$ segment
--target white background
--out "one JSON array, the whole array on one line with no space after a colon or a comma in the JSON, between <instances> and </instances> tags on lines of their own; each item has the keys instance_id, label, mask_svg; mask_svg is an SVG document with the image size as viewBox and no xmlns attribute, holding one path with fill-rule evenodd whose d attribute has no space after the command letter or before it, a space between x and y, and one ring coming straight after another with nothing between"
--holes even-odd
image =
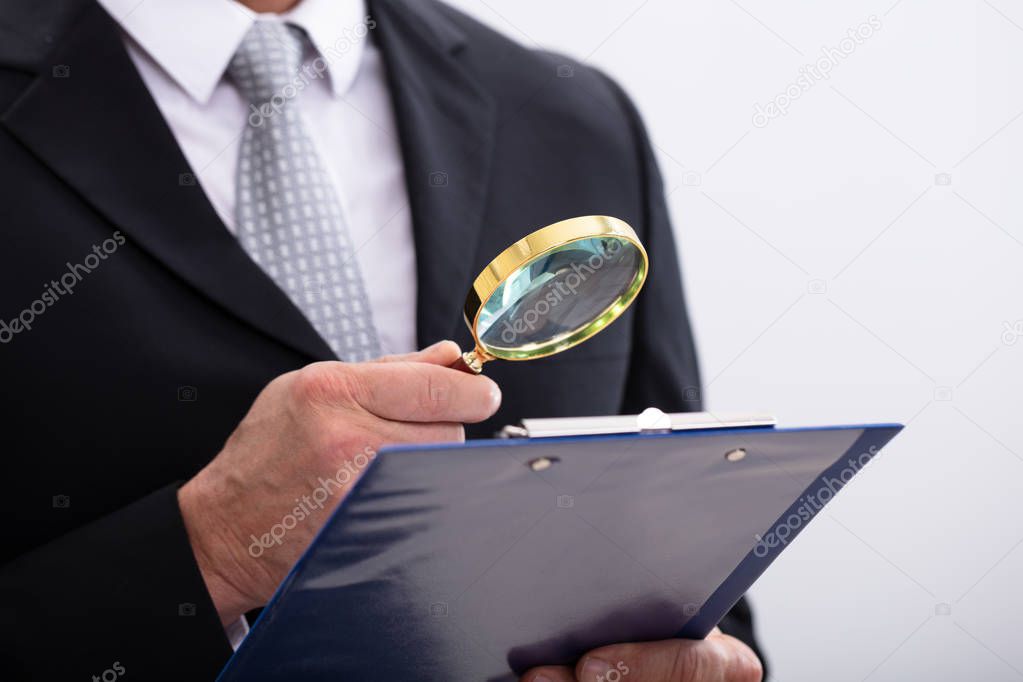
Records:
<instances>
[{"instance_id":1,"label":"white background","mask_svg":"<svg viewBox=\"0 0 1023 682\"><path fill-rule=\"evenodd\" d=\"M680 246L688 298L711 410L766 409L789 425L899 421L908 427L790 547L753 589L753 602L775 681L1023 680L1023 432L1020 428L1023 340L1023 4L1009 0L894 0L853 2L680 2L676 0L456 0L453 4L527 45L541 45L598 66L620 81L641 109L656 146ZM874 14L882 26L766 126L753 126L754 104L766 104L797 79L801 66L813 62Z\"/></svg>"}]
</instances>

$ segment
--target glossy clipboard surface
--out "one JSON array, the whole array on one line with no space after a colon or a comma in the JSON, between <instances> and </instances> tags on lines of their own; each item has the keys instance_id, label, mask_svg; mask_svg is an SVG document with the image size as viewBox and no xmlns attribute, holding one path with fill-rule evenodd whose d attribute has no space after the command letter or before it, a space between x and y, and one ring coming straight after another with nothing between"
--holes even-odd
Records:
<instances>
[{"instance_id":1,"label":"glossy clipboard surface","mask_svg":"<svg viewBox=\"0 0 1023 682\"><path fill-rule=\"evenodd\" d=\"M901 428L898 424L800 429L765 428L667 434L470 442L459 446L406 447L382 450L280 588L219 679L223 680L513 680L532 665L570 663L590 648L614 642L704 636L813 517ZM528 463L543 456L554 461L551 467L537 472ZM746 453L740 461L729 461L724 454L741 447Z\"/></svg>"}]
</instances>

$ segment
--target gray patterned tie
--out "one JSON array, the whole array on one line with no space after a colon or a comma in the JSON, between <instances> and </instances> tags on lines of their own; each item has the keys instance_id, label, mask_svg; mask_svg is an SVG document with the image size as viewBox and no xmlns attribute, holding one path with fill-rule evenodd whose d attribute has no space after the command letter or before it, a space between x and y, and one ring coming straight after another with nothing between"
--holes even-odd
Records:
<instances>
[{"instance_id":1,"label":"gray patterned tie","mask_svg":"<svg viewBox=\"0 0 1023 682\"><path fill-rule=\"evenodd\" d=\"M365 287L337 196L295 106L303 82L296 80L301 63L304 37L300 29L279 22L257 21L249 30L227 68L229 75L251 105L240 147L236 194L236 216L238 240L251 257L287 294L339 357L347 361L364 361L380 355L380 345Z\"/></svg>"}]
</instances>

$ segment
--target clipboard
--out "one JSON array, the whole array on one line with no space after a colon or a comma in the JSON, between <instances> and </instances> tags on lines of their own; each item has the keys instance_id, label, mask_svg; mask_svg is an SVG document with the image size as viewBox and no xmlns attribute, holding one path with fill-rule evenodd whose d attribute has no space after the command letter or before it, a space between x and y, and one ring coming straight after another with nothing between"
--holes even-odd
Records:
<instances>
[{"instance_id":1,"label":"clipboard","mask_svg":"<svg viewBox=\"0 0 1023 682\"><path fill-rule=\"evenodd\" d=\"M666 414L650 409L640 416L526 421L503 432L505 438L452 445L407 446L382 449L281 585L218 680L480 680L510 682L535 665L571 665L589 649L617 642L704 637L809 522L903 428L899 423L779 429L770 415Z\"/></svg>"}]
</instances>

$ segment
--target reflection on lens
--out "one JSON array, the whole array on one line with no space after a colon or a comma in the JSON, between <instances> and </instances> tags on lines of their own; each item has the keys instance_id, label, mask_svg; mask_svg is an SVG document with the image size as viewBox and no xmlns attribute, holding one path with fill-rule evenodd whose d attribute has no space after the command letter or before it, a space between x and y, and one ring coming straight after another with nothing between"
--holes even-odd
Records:
<instances>
[{"instance_id":1,"label":"reflection on lens","mask_svg":"<svg viewBox=\"0 0 1023 682\"><path fill-rule=\"evenodd\" d=\"M594 323L607 324L618 315L603 317L618 304L630 302L645 261L638 247L630 241L612 235L577 240L551 250L521 266L499 286L481 308L476 326L477 337L483 349L499 357L530 357L555 351L559 345L572 345L571 336Z\"/></svg>"}]
</instances>

